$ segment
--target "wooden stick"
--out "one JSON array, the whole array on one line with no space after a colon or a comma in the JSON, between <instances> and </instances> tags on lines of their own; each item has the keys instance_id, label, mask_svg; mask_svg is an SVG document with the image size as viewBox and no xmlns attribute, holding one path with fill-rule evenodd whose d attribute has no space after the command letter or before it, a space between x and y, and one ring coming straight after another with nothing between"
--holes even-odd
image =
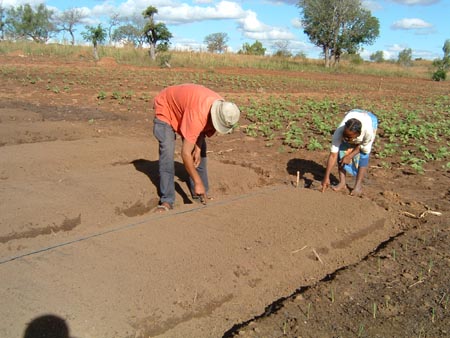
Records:
<instances>
[{"instance_id":1,"label":"wooden stick","mask_svg":"<svg viewBox=\"0 0 450 338\"><path fill-rule=\"evenodd\" d=\"M429 210L427 210L423 212L419 215L419 218L422 218L428 214L431 214L437 216L441 216L442 214L442 213L435 211Z\"/></svg>"},{"instance_id":2,"label":"wooden stick","mask_svg":"<svg viewBox=\"0 0 450 338\"><path fill-rule=\"evenodd\" d=\"M418 284L423 283L424 280L420 280L410 285L408 288L410 288Z\"/></svg>"},{"instance_id":3,"label":"wooden stick","mask_svg":"<svg viewBox=\"0 0 450 338\"><path fill-rule=\"evenodd\" d=\"M294 254L303 250L309 246L306 245L304 246L300 249L295 250L290 253L293 254Z\"/></svg>"},{"instance_id":4,"label":"wooden stick","mask_svg":"<svg viewBox=\"0 0 450 338\"><path fill-rule=\"evenodd\" d=\"M314 248L312 250L315 255L321 264L324 264L317 252L316 252Z\"/></svg>"}]
</instances>

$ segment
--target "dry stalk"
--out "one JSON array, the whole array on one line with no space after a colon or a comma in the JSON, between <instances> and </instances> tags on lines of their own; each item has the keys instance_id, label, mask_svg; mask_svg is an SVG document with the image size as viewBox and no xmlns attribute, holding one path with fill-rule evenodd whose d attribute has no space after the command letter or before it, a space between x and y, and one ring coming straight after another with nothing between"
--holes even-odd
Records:
<instances>
[{"instance_id":1,"label":"dry stalk","mask_svg":"<svg viewBox=\"0 0 450 338\"><path fill-rule=\"evenodd\" d=\"M422 279L410 285L408 288L410 288L418 284L423 283L424 279Z\"/></svg>"},{"instance_id":2,"label":"dry stalk","mask_svg":"<svg viewBox=\"0 0 450 338\"><path fill-rule=\"evenodd\" d=\"M419 218L422 218L428 214L431 214L436 216L440 216L443 214L440 212L429 210L427 210L423 212L419 215Z\"/></svg>"},{"instance_id":3,"label":"dry stalk","mask_svg":"<svg viewBox=\"0 0 450 338\"><path fill-rule=\"evenodd\" d=\"M402 213L406 216L416 219L419 219L424 217L428 214L434 215L436 216L440 216L443 214L440 212L429 210L427 210L423 212L418 216L417 216L411 213L406 211L402 211Z\"/></svg>"},{"instance_id":4,"label":"dry stalk","mask_svg":"<svg viewBox=\"0 0 450 338\"><path fill-rule=\"evenodd\" d=\"M305 246L304 246L300 249L295 250L290 253L293 254L294 254L298 252L302 251L308 247L306 244Z\"/></svg>"},{"instance_id":5,"label":"dry stalk","mask_svg":"<svg viewBox=\"0 0 450 338\"><path fill-rule=\"evenodd\" d=\"M322 265L323 264L324 264L322 260L314 248L312 248L312 250L316 257Z\"/></svg>"}]
</instances>

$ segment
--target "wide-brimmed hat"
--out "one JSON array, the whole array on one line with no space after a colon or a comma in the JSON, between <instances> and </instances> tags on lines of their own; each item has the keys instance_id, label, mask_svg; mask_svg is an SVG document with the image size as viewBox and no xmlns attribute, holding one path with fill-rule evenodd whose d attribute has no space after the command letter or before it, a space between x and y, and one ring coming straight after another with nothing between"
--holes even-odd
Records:
<instances>
[{"instance_id":1,"label":"wide-brimmed hat","mask_svg":"<svg viewBox=\"0 0 450 338\"><path fill-rule=\"evenodd\" d=\"M211 110L211 114L212 120L214 127L219 133L225 134L231 132L235 124L239 121L240 115L240 111L236 104L229 102L221 100L216 100L212 105Z\"/></svg>"}]
</instances>

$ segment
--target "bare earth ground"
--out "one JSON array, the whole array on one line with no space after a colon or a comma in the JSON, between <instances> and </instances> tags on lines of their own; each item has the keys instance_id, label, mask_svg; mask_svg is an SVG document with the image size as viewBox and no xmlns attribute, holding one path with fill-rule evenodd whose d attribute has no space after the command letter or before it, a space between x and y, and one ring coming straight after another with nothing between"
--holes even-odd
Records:
<instances>
[{"instance_id":1,"label":"bare earth ground","mask_svg":"<svg viewBox=\"0 0 450 338\"><path fill-rule=\"evenodd\" d=\"M449 336L450 252L449 244L450 174L440 167L427 167L424 176L400 168L382 169L374 158L362 198L349 197L346 192L318 192L328 152L279 152L276 147L266 147L263 140L248 137L239 129L230 135L213 137L208 142L212 201L205 207L192 200L186 188L186 174L178 157L176 164L177 203L175 210L163 215L155 215L152 211L157 204L157 144L152 134L151 98L164 87L134 80L125 74L133 68L105 61L96 64L85 61L74 62L1 55L0 108L0 283L0 337L36 337L38 333L58 333L57 337L349 337L443 337ZM401 95L412 100L428 91L449 94L448 84L408 79L377 79L361 76L288 73L324 83L351 81L378 88L364 93L375 100ZM97 99L99 91L111 92L119 73L118 89L134 91L130 103ZM215 90L225 96L265 94L221 90L219 85ZM313 97L322 94L305 88L291 88L292 92ZM84 75L106 68L105 77ZM301 172L300 187L295 187L297 170ZM327 95L347 95L336 88L335 93L327 90ZM179 81L193 70L182 69ZM245 124L245 102L240 102L244 113L240 124ZM240 74L243 70L236 69L222 72ZM169 70L159 70L162 79ZM426 211L440 211L440 216Z\"/></svg>"}]
</instances>

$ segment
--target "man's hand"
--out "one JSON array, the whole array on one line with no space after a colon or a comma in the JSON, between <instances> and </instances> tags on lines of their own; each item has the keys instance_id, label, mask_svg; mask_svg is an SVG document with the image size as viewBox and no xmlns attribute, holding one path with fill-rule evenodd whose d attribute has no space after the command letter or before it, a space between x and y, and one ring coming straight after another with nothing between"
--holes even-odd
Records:
<instances>
[{"instance_id":1,"label":"man's hand","mask_svg":"<svg viewBox=\"0 0 450 338\"><path fill-rule=\"evenodd\" d=\"M205 188L201 179L196 169L194 162L194 154L196 151L196 145L184 139L182 146L181 155L186 169L189 175L192 179L194 183L194 193L200 196L205 194ZM197 157L200 159L200 150Z\"/></svg>"},{"instance_id":2,"label":"man's hand","mask_svg":"<svg viewBox=\"0 0 450 338\"><path fill-rule=\"evenodd\" d=\"M330 182L329 178L324 178L322 182L322 187L321 192L325 192L326 189L330 186Z\"/></svg>"},{"instance_id":3,"label":"man's hand","mask_svg":"<svg viewBox=\"0 0 450 338\"><path fill-rule=\"evenodd\" d=\"M340 166L347 165L345 164L350 164L352 161L352 157L347 155L345 155L341 160L339 163Z\"/></svg>"},{"instance_id":4,"label":"man's hand","mask_svg":"<svg viewBox=\"0 0 450 338\"><path fill-rule=\"evenodd\" d=\"M196 168L200 165L201 159L201 149L196 145L193 151L192 155L194 167Z\"/></svg>"}]
</instances>

